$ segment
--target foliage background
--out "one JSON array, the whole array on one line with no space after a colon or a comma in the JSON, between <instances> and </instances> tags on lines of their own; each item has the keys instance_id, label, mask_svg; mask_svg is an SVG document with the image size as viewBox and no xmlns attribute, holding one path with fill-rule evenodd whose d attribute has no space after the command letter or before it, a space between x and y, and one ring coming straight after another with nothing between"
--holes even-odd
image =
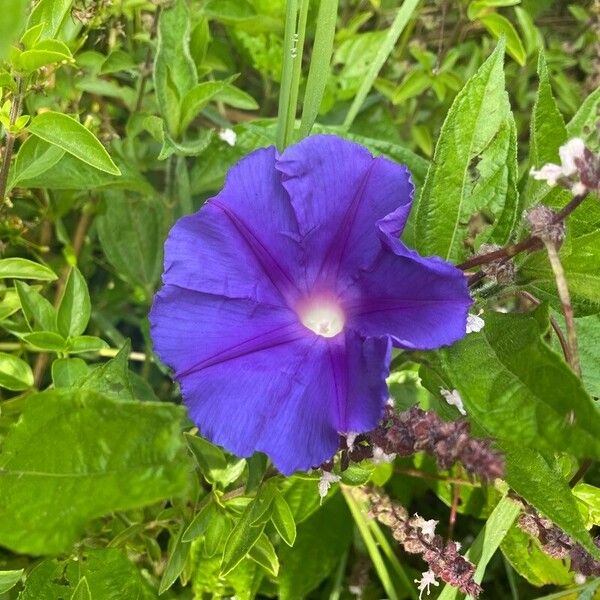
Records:
<instances>
[{"instance_id":1,"label":"foliage background","mask_svg":"<svg viewBox=\"0 0 600 600\"><path fill-rule=\"evenodd\" d=\"M152 352L146 317L161 274L163 240L175 219L196 209L219 188L227 169L246 152L274 142L284 51L284 0L6 0L0 28L3 146L0 283L0 547L0 596L25 600L236 597L349 598L360 583L362 598L413 598L423 564L403 552L335 486L321 506L317 491L318 473L284 479L271 472L263 455L240 461L198 437L180 405L179 391ZM406 239L419 250L462 262L487 241L504 245L523 236L522 211L538 201L562 207L570 195L528 179L528 168L558 160L558 146L576 135L598 152L600 3L541 0L414 1L402 28L394 20L402 3L392 0L339 0L332 59L312 42L320 20L319 2L310 2L300 87L305 112L319 108L316 130L341 133L410 166L421 194ZM411 510L440 521L440 529L469 548L477 539L489 561L481 571L486 598L592 598L600 580L575 581L565 564L542 553L537 542L511 524L516 516L499 501L509 486L589 549L589 529L600 524L600 473L595 466L572 491L567 484L582 458L600 456L599 245L600 204L592 197L571 217L562 256L575 308L584 384L570 371L549 331L549 314L561 320L554 280L543 252L520 259L516 281L477 289L478 308L484 308L485 329L446 351L396 357L389 388L399 410L417 403L453 420L459 415L439 398L439 387L460 390L475 433L492 436L507 456L507 481L489 487L468 479L459 466L445 472L423 454L380 466L360 465L343 475L346 486L375 482ZM394 26L401 31L363 103L353 104ZM326 66L323 99L304 92L310 64ZM536 309L518 294L525 289L545 302ZM237 139L232 146L221 132L233 128ZM452 590L432 590L450 599Z\"/></svg>"}]
</instances>

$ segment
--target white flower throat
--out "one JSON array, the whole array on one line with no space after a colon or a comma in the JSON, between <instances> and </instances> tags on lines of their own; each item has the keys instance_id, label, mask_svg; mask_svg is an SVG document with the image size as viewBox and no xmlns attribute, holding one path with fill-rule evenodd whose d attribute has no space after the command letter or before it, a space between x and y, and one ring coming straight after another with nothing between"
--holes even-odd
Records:
<instances>
[{"instance_id":1,"label":"white flower throat","mask_svg":"<svg viewBox=\"0 0 600 600\"><path fill-rule=\"evenodd\" d=\"M301 321L303 325L318 335L328 338L338 335L343 329L345 321L344 313L338 303L334 301L323 299L314 299L303 305L298 312Z\"/></svg>"}]
</instances>

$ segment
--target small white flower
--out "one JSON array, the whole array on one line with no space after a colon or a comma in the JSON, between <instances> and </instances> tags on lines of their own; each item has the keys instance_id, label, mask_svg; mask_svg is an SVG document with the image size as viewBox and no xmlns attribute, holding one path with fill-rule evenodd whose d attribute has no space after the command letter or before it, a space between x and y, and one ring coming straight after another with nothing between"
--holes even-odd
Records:
<instances>
[{"instance_id":1,"label":"small white flower","mask_svg":"<svg viewBox=\"0 0 600 600\"><path fill-rule=\"evenodd\" d=\"M585 584L587 579L586 576L580 573L576 573L574 577L574 581L577 585L581 585Z\"/></svg>"},{"instance_id":2,"label":"small white flower","mask_svg":"<svg viewBox=\"0 0 600 600\"><path fill-rule=\"evenodd\" d=\"M578 170L575 160L582 160L585 156L585 142L580 138L573 138L559 148L559 153L561 164L557 165L552 163L545 164L539 170L533 169L529 172L534 179L544 181L550 186L555 186L560 178L565 177L569 177L576 174Z\"/></svg>"},{"instance_id":3,"label":"small white flower","mask_svg":"<svg viewBox=\"0 0 600 600\"><path fill-rule=\"evenodd\" d=\"M422 532L424 536L430 540L435 536L435 529L438 523L438 521L432 519L430 520L426 520L417 514L415 516L412 520L413 526L419 528Z\"/></svg>"},{"instance_id":4,"label":"small white flower","mask_svg":"<svg viewBox=\"0 0 600 600\"><path fill-rule=\"evenodd\" d=\"M331 472L327 471L323 471L320 479L318 483L318 489L321 500L326 497L331 485L340 481L340 477Z\"/></svg>"},{"instance_id":5,"label":"small white flower","mask_svg":"<svg viewBox=\"0 0 600 600\"><path fill-rule=\"evenodd\" d=\"M396 454L392 453L393 454L386 454L381 447L374 446L373 450L373 454L372 461L376 465L384 463L390 463L396 458Z\"/></svg>"},{"instance_id":6,"label":"small white flower","mask_svg":"<svg viewBox=\"0 0 600 600\"><path fill-rule=\"evenodd\" d=\"M421 580L415 579L414 582L418 584L419 596L419 600L422 600L422 595L425 590L428 596L430 593L430 585L439 586L439 582L436 580L435 575L432 570L427 570L429 571L423 573Z\"/></svg>"},{"instance_id":7,"label":"small white flower","mask_svg":"<svg viewBox=\"0 0 600 600\"><path fill-rule=\"evenodd\" d=\"M466 414L462 399L457 389L451 391L446 389L440 389L441 394L448 404L457 408L461 415L465 416Z\"/></svg>"},{"instance_id":8,"label":"small white flower","mask_svg":"<svg viewBox=\"0 0 600 600\"><path fill-rule=\"evenodd\" d=\"M577 167L575 161L578 159L583 159L585 156L585 142L580 138L573 138L559 148L559 157L560 155L562 169L565 176L571 176L577 172Z\"/></svg>"},{"instance_id":9,"label":"small white flower","mask_svg":"<svg viewBox=\"0 0 600 600\"><path fill-rule=\"evenodd\" d=\"M580 182L575 182L571 187L571 192L574 196L578 196L582 195L586 193L588 189L586 185L584 183Z\"/></svg>"},{"instance_id":10,"label":"small white flower","mask_svg":"<svg viewBox=\"0 0 600 600\"><path fill-rule=\"evenodd\" d=\"M361 587L361 586L356 585L352 585L348 587L350 594L357 596L361 596L363 591Z\"/></svg>"},{"instance_id":11,"label":"small white flower","mask_svg":"<svg viewBox=\"0 0 600 600\"><path fill-rule=\"evenodd\" d=\"M233 129L228 128L224 129L221 129L218 134L218 137L229 145L231 146L235 146L237 138L237 134Z\"/></svg>"},{"instance_id":12,"label":"small white flower","mask_svg":"<svg viewBox=\"0 0 600 600\"><path fill-rule=\"evenodd\" d=\"M394 398L391 397L390 396L386 402L386 406L393 408L395 407L395 403Z\"/></svg>"},{"instance_id":13,"label":"small white flower","mask_svg":"<svg viewBox=\"0 0 600 600\"><path fill-rule=\"evenodd\" d=\"M349 432L345 434L346 436L346 441L347 447L351 452L354 448L354 443L358 434L359 433L353 432Z\"/></svg>"},{"instance_id":14,"label":"small white flower","mask_svg":"<svg viewBox=\"0 0 600 600\"><path fill-rule=\"evenodd\" d=\"M471 333L475 333L481 331L485 325L485 321L479 316L482 311L476 315L472 314L468 314L467 318L466 329L467 334Z\"/></svg>"}]
</instances>

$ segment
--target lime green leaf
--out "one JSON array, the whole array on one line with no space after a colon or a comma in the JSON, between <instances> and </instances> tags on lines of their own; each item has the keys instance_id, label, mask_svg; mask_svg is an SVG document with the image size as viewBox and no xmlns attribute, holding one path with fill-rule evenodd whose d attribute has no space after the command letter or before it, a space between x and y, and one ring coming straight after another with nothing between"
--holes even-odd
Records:
<instances>
[{"instance_id":1,"label":"lime green leaf","mask_svg":"<svg viewBox=\"0 0 600 600\"><path fill-rule=\"evenodd\" d=\"M514 314L488 313L485 319L485 326L480 333L471 334L453 346L440 352L441 361L451 389L458 389L469 417L490 435L507 443L533 447L550 455L560 448L576 456L600 458L600 411L585 391L580 381L564 362L541 338L548 330L547 308L542 307L531 314ZM473 372L481 373L477 378L472 376Z\"/></svg>"},{"instance_id":2,"label":"lime green leaf","mask_svg":"<svg viewBox=\"0 0 600 600\"><path fill-rule=\"evenodd\" d=\"M274 577L277 577L279 570L279 561L272 543L267 536L263 533L249 551L249 557L264 568Z\"/></svg>"},{"instance_id":3,"label":"lime green leaf","mask_svg":"<svg viewBox=\"0 0 600 600\"><path fill-rule=\"evenodd\" d=\"M562 560L555 559L543 552L537 539L529 536L514 524L501 543L501 550L514 569L523 577L532 584L539 587L545 585L569 585L573 579L573 575Z\"/></svg>"},{"instance_id":4,"label":"lime green leaf","mask_svg":"<svg viewBox=\"0 0 600 600\"><path fill-rule=\"evenodd\" d=\"M459 93L453 103L445 120L414 216L417 248L424 254L441 256L446 259L459 260L464 252L463 242L469 217L487 206L486 194L478 193L479 176L477 172L477 162L484 160L497 171L496 179L504 182L495 202L500 207L504 207L504 197L507 193L507 182L515 175L509 176L509 169L514 168L514 146L496 141L497 136L510 140L510 108L504 85L503 61L504 45L501 41L495 51ZM514 201L510 201L510 211L515 212Z\"/></svg>"},{"instance_id":5,"label":"lime green leaf","mask_svg":"<svg viewBox=\"0 0 600 600\"><path fill-rule=\"evenodd\" d=\"M586 521L586 525L590 528L594 526L600 525L600 488L580 481L573 489L573 493L580 503L585 507L585 511L587 516Z\"/></svg>"},{"instance_id":6,"label":"lime green leaf","mask_svg":"<svg viewBox=\"0 0 600 600\"><path fill-rule=\"evenodd\" d=\"M212 494L204 500L195 516L183 533L182 538L183 541L190 542L204 534L213 520L219 518L219 509Z\"/></svg>"},{"instance_id":7,"label":"lime green leaf","mask_svg":"<svg viewBox=\"0 0 600 600\"><path fill-rule=\"evenodd\" d=\"M16 281L15 285L18 295L21 307L29 328L33 330L44 330L58 333L57 328L57 311L48 300L32 287L21 281Z\"/></svg>"},{"instance_id":8,"label":"lime green leaf","mask_svg":"<svg viewBox=\"0 0 600 600\"><path fill-rule=\"evenodd\" d=\"M184 528L183 526L176 537L172 538L172 542L166 567L160 582L159 589L159 595L162 594L172 586L184 569L190 550L190 543L182 540Z\"/></svg>"},{"instance_id":9,"label":"lime green leaf","mask_svg":"<svg viewBox=\"0 0 600 600\"><path fill-rule=\"evenodd\" d=\"M277 531L286 544L293 547L296 537L296 526L292 512L289 506L279 490L275 489L274 491L271 520Z\"/></svg>"},{"instance_id":10,"label":"lime green leaf","mask_svg":"<svg viewBox=\"0 0 600 600\"><path fill-rule=\"evenodd\" d=\"M91 594L87 580L85 576L80 579L80 580L71 597L71 600L92 600Z\"/></svg>"},{"instance_id":11,"label":"lime green leaf","mask_svg":"<svg viewBox=\"0 0 600 600\"><path fill-rule=\"evenodd\" d=\"M69 388L75 386L76 383L88 374L89 368L86 362L79 358L61 358L53 361L51 369L53 385L57 388Z\"/></svg>"},{"instance_id":12,"label":"lime green leaf","mask_svg":"<svg viewBox=\"0 0 600 600\"><path fill-rule=\"evenodd\" d=\"M222 89L217 92L216 98L225 104L243 110L257 110L259 106L255 99L250 94L231 84L225 84Z\"/></svg>"},{"instance_id":13,"label":"lime green leaf","mask_svg":"<svg viewBox=\"0 0 600 600\"><path fill-rule=\"evenodd\" d=\"M520 66L524 66L526 61L526 52L521 39L518 33L510 21L505 17L497 13L492 13L478 17L479 20L497 40L504 36L506 40L506 48L508 53Z\"/></svg>"},{"instance_id":14,"label":"lime green leaf","mask_svg":"<svg viewBox=\"0 0 600 600\"><path fill-rule=\"evenodd\" d=\"M62 297L58 310L57 318L58 330L65 337L74 336L78 336L84 332L88 324L91 313L91 303L86 281L77 268L73 267L70 272Z\"/></svg>"},{"instance_id":15,"label":"lime green leaf","mask_svg":"<svg viewBox=\"0 0 600 600\"><path fill-rule=\"evenodd\" d=\"M16 356L4 353L0 353L0 386L13 391L20 391L25 390L33 386L34 380L32 371L28 363Z\"/></svg>"},{"instance_id":16,"label":"lime green leaf","mask_svg":"<svg viewBox=\"0 0 600 600\"><path fill-rule=\"evenodd\" d=\"M44 66L60 62L72 62L73 60L70 50L65 44L57 40L52 40L48 39L41 42L31 49L25 51L18 55L18 59L15 68L19 71L30 73Z\"/></svg>"},{"instance_id":17,"label":"lime green leaf","mask_svg":"<svg viewBox=\"0 0 600 600\"><path fill-rule=\"evenodd\" d=\"M23 335L22 339L30 345L43 350L57 352L62 352L66 351L67 343L65 339L60 334L50 331L37 331L32 333Z\"/></svg>"},{"instance_id":18,"label":"lime green leaf","mask_svg":"<svg viewBox=\"0 0 600 600\"><path fill-rule=\"evenodd\" d=\"M20 580L23 574L24 569L17 570L0 571L0 592L1 594L5 593L14 587Z\"/></svg>"},{"instance_id":19,"label":"lime green leaf","mask_svg":"<svg viewBox=\"0 0 600 600\"><path fill-rule=\"evenodd\" d=\"M214 445L198 435L193 435L186 433L185 437L187 444L195 458L201 472L209 483L214 483L218 481L221 474L227 467L227 461L224 453L218 446Z\"/></svg>"},{"instance_id":20,"label":"lime green leaf","mask_svg":"<svg viewBox=\"0 0 600 600\"><path fill-rule=\"evenodd\" d=\"M64 24L70 16L70 12L73 0L41 0L36 5L32 11L27 26L30 28L39 24L43 25L41 36L42 39L55 38Z\"/></svg>"},{"instance_id":21,"label":"lime green leaf","mask_svg":"<svg viewBox=\"0 0 600 600\"><path fill-rule=\"evenodd\" d=\"M77 336L69 339L67 348L67 352L71 354L90 352L97 352L103 349L108 348L108 344L103 340L95 336Z\"/></svg>"},{"instance_id":22,"label":"lime green leaf","mask_svg":"<svg viewBox=\"0 0 600 600\"><path fill-rule=\"evenodd\" d=\"M16 552L34 554L53 554L66 552L81 533L89 520L117 510L126 510L150 504L183 492L186 486L188 466L183 451L180 430L183 411L180 407L164 403L117 402L90 391L63 391L55 390L29 396L20 420L10 428L3 441L3 451L0 457L0 494L4 500L0 509L0 544Z\"/></svg>"},{"instance_id":23,"label":"lime green leaf","mask_svg":"<svg viewBox=\"0 0 600 600\"><path fill-rule=\"evenodd\" d=\"M22 145L17 155L13 169L11 171L10 188L14 187L22 181L35 178L41 175L58 163L65 154L65 150L47 142L35 136L30 136Z\"/></svg>"},{"instance_id":24,"label":"lime green leaf","mask_svg":"<svg viewBox=\"0 0 600 600\"><path fill-rule=\"evenodd\" d=\"M25 279L31 279L49 281L57 279L56 275L50 268L30 260L22 258L7 258L0 260L0 279L8 278Z\"/></svg>"},{"instance_id":25,"label":"lime green leaf","mask_svg":"<svg viewBox=\"0 0 600 600\"><path fill-rule=\"evenodd\" d=\"M185 131L191 122L226 85L229 80L224 81L210 81L197 84L188 91L182 98L181 105L180 131Z\"/></svg>"},{"instance_id":26,"label":"lime green leaf","mask_svg":"<svg viewBox=\"0 0 600 600\"><path fill-rule=\"evenodd\" d=\"M114 175L121 175L120 171L114 163L106 150L92 132L87 129L76 120L68 115L52 111L48 111L34 117L28 127L29 131L46 142L56 145L85 163L101 171Z\"/></svg>"},{"instance_id":27,"label":"lime green leaf","mask_svg":"<svg viewBox=\"0 0 600 600\"><path fill-rule=\"evenodd\" d=\"M567 133L569 138L576 137L582 137L588 144L592 141L597 131L596 127L600 113L600 87L599 87L586 97L576 113L566 127Z\"/></svg>"}]
</instances>

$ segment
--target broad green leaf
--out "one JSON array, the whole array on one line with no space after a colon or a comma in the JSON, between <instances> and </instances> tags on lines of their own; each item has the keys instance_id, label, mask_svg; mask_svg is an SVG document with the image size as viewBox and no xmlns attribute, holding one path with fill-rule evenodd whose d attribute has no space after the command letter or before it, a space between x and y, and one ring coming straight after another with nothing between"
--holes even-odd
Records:
<instances>
[{"instance_id":1,"label":"broad green leaf","mask_svg":"<svg viewBox=\"0 0 600 600\"><path fill-rule=\"evenodd\" d=\"M512 526L520 511L519 505L505 495L496 506L483 527L465 555L476 567L473 579L478 583L482 582L487 566ZM447 584L439 595L438 600L453 600L459 596L459 592L457 588Z\"/></svg>"},{"instance_id":2,"label":"broad green leaf","mask_svg":"<svg viewBox=\"0 0 600 600\"><path fill-rule=\"evenodd\" d=\"M183 450L180 430L183 411L180 407L164 403L117 402L88 390L66 391L54 390L28 396L20 420L10 428L3 441L3 451L0 457L0 494L4 500L0 508L0 544L16 552L34 554L54 554L68 551L89 520L117 510L128 510L156 502L182 493L186 487L188 467Z\"/></svg>"},{"instance_id":3,"label":"broad green leaf","mask_svg":"<svg viewBox=\"0 0 600 600\"><path fill-rule=\"evenodd\" d=\"M503 540L501 546L501 550L514 569L531 584L539 587L545 585L569 585L574 578L563 561L551 557L542 551L538 540L529 536L514 524Z\"/></svg>"},{"instance_id":4,"label":"broad green leaf","mask_svg":"<svg viewBox=\"0 0 600 600\"><path fill-rule=\"evenodd\" d=\"M321 503L318 491L319 477L309 477L298 475L284 479L281 486L281 492L291 510L296 525L298 525L311 516L319 507Z\"/></svg>"},{"instance_id":5,"label":"broad green leaf","mask_svg":"<svg viewBox=\"0 0 600 600\"><path fill-rule=\"evenodd\" d=\"M580 481L573 489L573 493L579 502L585 513L586 526L590 528L594 526L600 525L600 488Z\"/></svg>"},{"instance_id":6,"label":"broad green leaf","mask_svg":"<svg viewBox=\"0 0 600 600\"><path fill-rule=\"evenodd\" d=\"M184 569L190 550L190 543L182 540L182 538L185 527L182 527L175 538L172 539L172 543L169 552L169 556L159 587L159 595L162 594L172 586Z\"/></svg>"},{"instance_id":7,"label":"broad green leaf","mask_svg":"<svg viewBox=\"0 0 600 600\"><path fill-rule=\"evenodd\" d=\"M69 388L74 387L76 383L88 374L89 368L86 362L79 358L61 358L53 361L51 369L52 375L52 380L55 388Z\"/></svg>"},{"instance_id":8,"label":"broad green leaf","mask_svg":"<svg viewBox=\"0 0 600 600\"><path fill-rule=\"evenodd\" d=\"M104 253L119 275L134 286L140 286L149 299L162 272L162 246L166 232L164 211L162 205L153 198L146 199L136 196L130 196L117 192L106 192L105 197L105 212L96 219L99 237Z\"/></svg>"},{"instance_id":9,"label":"broad green leaf","mask_svg":"<svg viewBox=\"0 0 600 600\"><path fill-rule=\"evenodd\" d=\"M417 207L415 217L415 240L418 248L423 254L440 256L447 259L457 260L462 257L467 224L469 217L486 206L484 198L477 194L478 173L477 166L480 161L497 166L500 181L509 181L508 167L513 167L514 157L505 154L512 146L497 143L495 137L504 135L509 139L510 125L506 123L510 116L510 109L504 85L503 60L505 44L501 41L494 52L467 83L454 100L442 128ZM496 201L500 206L504 206L504 198L500 195ZM492 156L490 148L496 150ZM504 155L498 148L505 149Z\"/></svg>"},{"instance_id":10,"label":"broad green leaf","mask_svg":"<svg viewBox=\"0 0 600 600\"><path fill-rule=\"evenodd\" d=\"M57 318L58 331L65 337L78 336L85 331L91 315L91 303L89 293L85 279L77 268L73 267L70 271L58 309Z\"/></svg>"},{"instance_id":11,"label":"broad green leaf","mask_svg":"<svg viewBox=\"0 0 600 600\"><path fill-rule=\"evenodd\" d=\"M567 133L569 138L576 137L582 137L588 144L592 142L597 132L597 124L600 118L600 87L597 87L583 102L577 112L566 126ZM593 149L598 150L598 148Z\"/></svg>"},{"instance_id":12,"label":"broad green leaf","mask_svg":"<svg viewBox=\"0 0 600 600\"><path fill-rule=\"evenodd\" d=\"M102 365L97 367L84 379L79 381L77 387L83 390L88 390L100 393L110 398L115 401L131 401L135 400L128 367L128 357L131 347L130 342L127 341L116 356Z\"/></svg>"},{"instance_id":13,"label":"broad green leaf","mask_svg":"<svg viewBox=\"0 0 600 600\"><path fill-rule=\"evenodd\" d=\"M532 17L524 8L518 6L514 9L521 32L527 56L531 55L538 50L543 47L544 43L541 32L537 28Z\"/></svg>"},{"instance_id":14,"label":"broad green leaf","mask_svg":"<svg viewBox=\"0 0 600 600\"><path fill-rule=\"evenodd\" d=\"M18 295L15 290L11 289L7 289L4 293L2 300L0 302L0 322L6 319L13 314L19 310L21 306Z\"/></svg>"},{"instance_id":15,"label":"broad green leaf","mask_svg":"<svg viewBox=\"0 0 600 600\"><path fill-rule=\"evenodd\" d=\"M216 93L216 98L225 104L243 110L257 110L259 106L255 99L246 92L231 84L226 84Z\"/></svg>"},{"instance_id":16,"label":"broad green leaf","mask_svg":"<svg viewBox=\"0 0 600 600\"><path fill-rule=\"evenodd\" d=\"M600 273L598 269L598 265L600 242L600 230L576 237L568 237L560 252L560 257L566 276L571 297L577 316L598 312L600 296ZM533 292L538 297L549 300L560 311L560 307L554 275L545 252L535 252L527 256L519 268L517 282Z\"/></svg>"},{"instance_id":17,"label":"broad green leaf","mask_svg":"<svg viewBox=\"0 0 600 600\"><path fill-rule=\"evenodd\" d=\"M181 114L179 127L181 131L185 131L192 121L227 84L229 80L223 81L210 81L197 84L188 91L183 97L181 101Z\"/></svg>"},{"instance_id":18,"label":"broad green leaf","mask_svg":"<svg viewBox=\"0 0 600 600\"><path fill-rule=\"evenodd\" d=\"M297 532L293 514L288 504L282 495L279 490L275 489L272 503L271 521L279 534L286 544L293 546L295 541Z\"/></svg>"},{"instance_id":19,"label":"broad green leaf","mask_svg":"<svg viewBox=\"0 0 600 600\"><path fill-rule=\"evenodd\" d=\"M497 40L505 35L507 53L521 66L524 66L526 61L526 53L521 39L518 33L510 21L505 17L497 13L492 13L480 16L479 20Z\"/></svg>"},{"instance_id":20,"label":"broad green leaf","mask_svg":"<svg viewBox=\"0 0 600 600\"><path fill-rule=\"evenodd\" d=\"M13 391L20 391L25 390L33 386L34 380L32 371L28 363L21 359L13 355L0 352L0 386Z\"/></svg>"},{"instance_id":21,"label":"broad green leaf","mask_svg":"<svg viewBox=\"0 0 600 600\"><path fill-rule=\"evenodd\" d=\"M193 435L186 433L185 437L187 444L193 455L200 469L200 471L209 483L214 483L219 481L221 473L227 468L227 461L224 452L217 446L197 435Z\"/></svg>"},{"instance_id":22,"label":"broad green leaf","mask_svg":"<svg viewBox=\"0 0 600 600\"><path fill-rule=\"evenodd\" d=\"M249 557L268 571L267 572L275 578L279 571L279 561L273 545L264 532L258 539L249 552Z\"/></svg>"},{"instance_id":23,"label":"broad green leaf","mask_svg":"<svg viewBox=\"0 0 600 600\"><path fill-rule=\"evenodd\" d=\"M72 4L72 0L40 0L33 9L29 18L27 26L29 28L39 24L43 24L43 28L41 34L41 39L55 38L61 29L63 24L69 17Z\"/></svg>"},{"instance_id":24,"label":"broad green leaf","mask_svg":"<svg viewBox=\"0 0 600 600\"><path fill-rule=\"evenodd\" d=\"M288 600L305 597L313 590L333 571L351 542L352 536L352 519L340 493L337 493L316 512L299 526L294 547L280 546L279 557L281 565L279 575L279 597L283 600Z\"/></svg>"},{"instance_id":25,"label":"broad green leaf","mask_svg":"<svg viewBox=\"0 0 600 600\"><path fill-rule=\"evenodd\" d=\"M507 467L505 479L516 492L539 511L543 515L552 521L580 544L598 560L600 560L600 551L593 543L590 534L586 529L575 499L571 490L561 474L557 473L538 452L518 444L502 445Z\"/></svg>"},{"instance_id":26,"label":"broad green leaf","mask_svg":"<svg viewBox=\"0 0 600 600\"><path fill-rule=\"evenodd\" d=\"M17 40L23 28L25 22L27 10L29 6L28 0L12 0L11 5L9 10L5 10L0 21L0 62L4 59L7 52L11 44Z\"/></svg>"},{"instance_id":27,"label":"broad green leaf","mask_svg":"<svg viewBox=\"0 0 600 600\"><path fill-rule=\"evenodd\" d=\"M12 570L0 571L0 593L3 594L7 592L15 586L20 580L24 572L24 569L17 570Z\"/></svg>"},{"instance_id":28,"label":"broad green leaf","mask_svg":"<svg viewBox=\"0 0 600 600\"><path fill-rule=\"evenodd\" d=\"M15 69L29 74L43 66L60 62L72 62L73 60L70 50L65 44L57 40L48 39L41 42L34 47L19 54Z\"/></svg>"},{"instance_id":29,"label":"broad green leaf","mask_svg":"<svg viewBox=\"0 0 600 600\"><path fill-rule=\"evenodd\" d=\"M114 175L121 175L120 171L114 163L106 150L94 134L76 120L68 115L52 111L48 111L34 117L28 127L29 132L47 142L56 145L85 163L101 171Z\"/></svg>"},{"instance_id":30,"label":"broad green leaf","mask_svg":"<svg viewBox=\"0 0 600 600\"><path fill-rule=\"evenodd\" d=\"M223 550L224 546L227 541L232 530L232 519L225 513L223 509L216 507L215 515L209 522L204 534L204 551L207 557L213 557L219 552ZM221 555L219 558L219 566L222 561Z\"/></svg>"},{"instance_id":31,"label":"broad green leaf","mask_svg":"<svg viewBox=\"0 0 600 600\"><path fill-rule=\"evenodd\" d=\"M179 125L180 103L183 98L197 83L197 74L195 64L191 56L189 47L191 22L188 5L185 0L176 0L171 6L161 12L158 27L158 44L154 66L154 86L161 115L167 123L170 133L175 136L179 133Z\"/></svg>"},{"instance_id":32,"label":"broad green leaf","mask_svg":"<svg viewBox=\"0 0 600 600\"><path fill-rule=\"evenodd\" d=\"M156 597L149 590L140 572L121 550L113 548L103 549L86 549L77 559L65 561L48 559L38 563L28 574L23 591L18 600L71 600L74 593L85 579L92 600L122 600L126 599L149 600Z\"/></svg>"},{"instance_id":33,"label":"broad green leaf","mask_svg":"<svg viewBox=\"0 0 600 600\"><path fill-rule=\"evenodd\" d=\"M67 348L67 342L60 334L50 331L37 331L32 333L23 335L22 339L33 347L43 350L55 352L65 352Z\"/></svg>"},{"instance_id":34,"label":"broad green leaf","mask_svg":"<svg viewBox=\"0 0 600 600\"><path fill-rule=\"evenodd\" d=\"M563 451L581 457L600 457L600 411L585 391L580 381L565 363L541 338L548 330L547 308L542 307L530 314L517 314L487 313L483 330L476 334L470 334L452 347L441 350L439 355L445 376L449 379L449 389L458 389L469 417L491 436L506 443L532 447L550 455L557 451Z\"/></svg>"},{"instance_id":35,"label":"broad green leaf","mask_svg":"<svg viewBox=\"0 0 600 600\"><path fill-rule=\"evenodd\" d=\"M14 187L22 181L35 178L43 174L59 162L66 152L63 149L44 141L37 137L32 135L22 145L16 157L14 165L11 171L10 188Z\"/></svg>"},{"instance_id":36,"label":"broad green leaf","mask_svg":"<svg viewBox=\"0 0 600 600\"><path fill-rule=\"evenodd\" d=\"M531 119L530 142L530 166L538 168L547 163L560 164L559 153L559 147L567 141L567 133L563 118L554 99L543 49L539 50L538 70L539 85ZM570 193L560 188L549 188L545 182L535 180L529 176L525 188L525 206L531 206L541 202L557 206L561 206L567 203L570 198Z\"/></svg>"},{"instance_id":37,"label":"broad green leaf","mask_svg":"<svg viewBox=\"0 0 600 600\"><path fill-rule=\"evenodd\" d=\"M20 281L16 281L15 286L23 313L30 329L35 330L49 331L58 333L57 328L57 312L50 302L40 294L37 290L25 283Z\"/></svg>"},{"instance_id":38,"label":"broad green leaf","mask_svg":"<svg viewBox=\"0 0 600 600\"><path fill-rule=\"evenodd\" d=\"M521 0L474 0L469 3L467 11L467 15L469 19L474 20L485 14L489 14L490 13L489 9L512 6L519 4Z\"/></svg>"},{"instance_id":39,"label":"broad green leaf","mask_svg":"<svg viewBox=\"0 0 600 600\"><path fill-rule=\"evenodd\" d=\"M91 594L87 580L87 579L84 575L80 580L71 597L71 600L92 600Z\"/></svg>"},{"instance_id":40,"label":"broad green leaf","mask_svg":"<svg viewBox=\"0 0 600 600\"><path fill-rule=\"evenodd\" d=\"M0 260L0 279L8 278L23 279L31 279L47 281L52 281L58 278L50 268L30 260L22 258L6 258Z\"/></svg>"},{"instance_id":41,"label":"broad green leaf","mask_svg":"<svg viewBox=\"0 0 600 600\"><path fill-rule=\"evenodd\" d=\"M419 95L431 86L432 80L429 74L419 69L408 74L394 91L392 98L392 103L395 105L401 105L411 98Z\"/></svg>"},{"instance_id":42,"label":"broad green leaf","mask_svg":"<svg viewBox=\"0 0 600 600\"><path fill-rule=\"evenodd\" d=\"M186 542L190 542L204 534L213 520L219 518L219 512L220 512L213 495L209 495L202 503L198 511L195 515L193 519L184 531L182 535L182 540Z\"/></svg>"}]
</instances>

